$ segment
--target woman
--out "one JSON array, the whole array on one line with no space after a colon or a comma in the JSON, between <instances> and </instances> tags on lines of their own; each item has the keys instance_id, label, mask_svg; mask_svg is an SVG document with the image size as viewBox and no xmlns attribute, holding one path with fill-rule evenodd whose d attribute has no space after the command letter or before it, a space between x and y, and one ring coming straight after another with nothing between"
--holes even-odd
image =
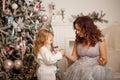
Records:
<instances>
[{"instance_id":1,"label":"woman","mask_svg":"<svg viewBox=\"0 0 120 80\"><path fill-rule=\"evenodd\" d=\"M79 17L74 21L73 26L74 24L74 28L76 32L76 37L73 50L72 55L70 56L66 54L65 55L66 58L74 62L68 69L65 74L64 80L113 80L111 71L105 66L107 62L106 47L105 40L101 32L94 23L92 19L90 17L86 16L81 16L83 17Z\"/></svg>"}]
</instances>

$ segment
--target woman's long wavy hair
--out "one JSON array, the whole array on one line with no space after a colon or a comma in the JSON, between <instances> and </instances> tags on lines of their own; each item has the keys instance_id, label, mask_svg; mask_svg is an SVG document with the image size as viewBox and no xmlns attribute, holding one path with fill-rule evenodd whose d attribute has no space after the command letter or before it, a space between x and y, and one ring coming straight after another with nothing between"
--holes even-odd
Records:
<instances>
[{"instance_id":1,"label":"woman's long wavy hair","mask_svg":"<svg viewBox=\"0 0 120 80\"><path fill-rule=\"evenodd\" d=\"M40 51L40 49L43 45L44 47L45 42L48 38L48 37L50 34L54 36L52 32L51 32L46 29L40 29L37 34L34 42L34 53L36 57L39 53Z\"/></svg>"},{"instance_id":2,"label":"woman's long wavy hair","mask_svg":"<svg viewBox=\"0 0 120 80\"><path fill-rule=\"evenodd\" d=\"M87 45L88 43L88 39L90 43L90 46L95 46L96 43L103 40L101 40L101 36L102 38L103 36L101 32L94 23L94 21L88 16L80 16L82 17L77 17L75 21L73 23L74 29L76 29L75 24L78 24L81 29L82 33L83 31L84 37L79 37L79 34L78 36L76 32L76 42L80 43L84 43L83 42Z\"/></svg>"}]
</instances>

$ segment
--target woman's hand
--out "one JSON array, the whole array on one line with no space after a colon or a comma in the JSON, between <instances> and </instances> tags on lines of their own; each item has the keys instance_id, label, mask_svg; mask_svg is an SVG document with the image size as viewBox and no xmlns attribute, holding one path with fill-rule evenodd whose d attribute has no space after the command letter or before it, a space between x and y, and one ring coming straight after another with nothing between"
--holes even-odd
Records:
<instances>
[{"instance_id":1,"label":"woman's hand","mask_svg":"<svg viewBox=\"0 0 120 80\"><path fill-rule=\"evenodd\" d=\"M107 62L108 61L104 58L100 58L99 57L98 62L100 65L105 65Z\"/></svg>"}]
</instances>

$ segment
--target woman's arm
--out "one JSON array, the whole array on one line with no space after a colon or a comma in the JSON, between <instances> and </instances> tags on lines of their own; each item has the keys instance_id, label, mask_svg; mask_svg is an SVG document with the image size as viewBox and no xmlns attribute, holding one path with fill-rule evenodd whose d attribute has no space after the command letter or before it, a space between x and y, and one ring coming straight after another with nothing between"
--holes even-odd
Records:
<instances>
[{"instance_id":1,"label":"woman's arm","mask_svg":"<svg viewBox=\"0 0 120 80\"><path fill-rule=\"evenodd\" d=\"M102 42L100 42L100 56L99 61L98 59L99 64L104 65L107 63L107 55L106 46L105 39L102 39Z\"/></svg>"},{"instance_id":2,"label":"woman's arm","mask_svg":"<svg viewBox=\"0 0 120 80\"><path fill-rule=\"evenodd\" d=\"M64 56L69 60L74 62L75 61L77 60L77 45L75 41L73 48L72 55L65 54Z\"/></svg>"}]
</instances>

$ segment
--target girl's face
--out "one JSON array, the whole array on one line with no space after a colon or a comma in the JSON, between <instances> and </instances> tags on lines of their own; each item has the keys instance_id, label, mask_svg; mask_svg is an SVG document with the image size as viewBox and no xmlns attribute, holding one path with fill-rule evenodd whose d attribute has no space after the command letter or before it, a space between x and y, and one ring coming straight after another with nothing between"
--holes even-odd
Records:
<instances>
[{"instance_id":1,"label":"girl's face","mask_svg":"<svg viewBox=\"0 0 120 80\"><path fill-rule=\"evenodd\" d=\"M45 45L50 45L54 42L53 41L54 36L50 34L49 33L48 38L45 43Z\"/></svg>"},{"instance_id":2,"label":"girl's face","mask_svg":"<svg viewBox=\"0 0 120 80\"><path fill-rule=\"evenodd\" d=\"M84 37L83 31L81 29L78 24L75 24L75 26L76 34L80 37Z\"/></svg>"}]
</instances>

